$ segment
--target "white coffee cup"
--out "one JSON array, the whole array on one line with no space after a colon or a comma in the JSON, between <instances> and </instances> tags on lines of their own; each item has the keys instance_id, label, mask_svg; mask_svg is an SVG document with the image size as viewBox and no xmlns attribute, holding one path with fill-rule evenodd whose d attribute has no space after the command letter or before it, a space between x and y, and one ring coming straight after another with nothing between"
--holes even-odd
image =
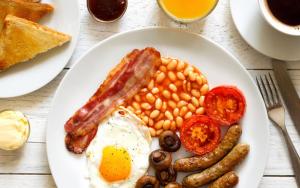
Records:
<instances>
[{"instance_id":1,"label":"white coffee cup","mask_svg":"<svg viewBox=\"0 0 300 188\"><path fill-rule=\"evenodd\" d=\"M300 36L300 25L298 26L291 26L283 23L276 18L273 14L269 8L267 0L258 0L259 2L260 9L262 14L265 19L272 27L281 32L288 35L295 36Z\"/></svg>"}]
</instances>

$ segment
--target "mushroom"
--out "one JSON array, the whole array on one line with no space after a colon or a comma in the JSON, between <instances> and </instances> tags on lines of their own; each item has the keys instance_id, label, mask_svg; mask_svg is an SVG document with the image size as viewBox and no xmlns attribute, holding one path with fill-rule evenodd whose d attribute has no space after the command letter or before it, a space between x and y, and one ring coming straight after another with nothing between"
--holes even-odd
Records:
<instances>
[{"instance_id":1,"label":"mushroom","mask_svg":"<svg viewBox=\"0 0 300 188\"><path fill-rule=\"evenodd\" d=\"M145 175L146 176L142 176L136 183L136 184L135 188L160 188L159 181L156 179L157 178L153 176L149 176Z\"/></svg>"},{"instance_id":2,"label":"mushroom","mask_svg":"<svg viewBox=\"0 0 300 188\"><path fill-rule=\"evenodd\" d=\"M172 162L172 158L170 153L159 149L152 152L149 157L150 164L157 170L161 170L166 169L170 167Z\"/></svg>"},{"instance_id":3,"label":"mushroom","mask_svg":"<svg viewBox=\"0 0 300 188\"><path fill-rule=\"evenodd\" d=\"M159 144L162 149L169 152L174 152L178 150L181 146L181 142L180 139L176 133L172 131L165 131L160 135L159 140Z\"/></svg>"},{"instance_id":4,"label":"mushroom","mask_svg":"<svg viewBox=\"0 0 300 188\"><path fill-rule=\"evenodd\" d=\"M171 182L172 182L176 181L177 173L178 172L174 171L173 167L170 167L170 168L158 171L157 170L155 174L161 185L165 186L166 185Z\"/></svg>"},{"instance_id":5,"label":"mushroom","mask_svg":"<svg viewBox=\"0 0 300 188\"><path fill-rule=\"evenodd\" d=\"M182 185L176 182L170 182L172 183L168 183L165 187L166 188L182 188Z\"/></svg>"}]
</instances>

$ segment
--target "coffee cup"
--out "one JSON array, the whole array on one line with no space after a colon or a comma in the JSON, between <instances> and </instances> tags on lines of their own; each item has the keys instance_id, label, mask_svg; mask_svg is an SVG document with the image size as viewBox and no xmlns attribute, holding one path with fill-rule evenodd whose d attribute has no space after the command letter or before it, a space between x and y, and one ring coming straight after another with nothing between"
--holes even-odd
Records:
<instances>
[{"instance_id":1,"label":"coffee cup","mask_svg":"<svg viewBox=\"0 0 300 188\"><path fill-rule=\"evenodd\" d=\"M258 0L261 12L266 21L275 29L285 34L293 36L300 36L300 4L299 0Z\"/></svg>"}]
</instances>

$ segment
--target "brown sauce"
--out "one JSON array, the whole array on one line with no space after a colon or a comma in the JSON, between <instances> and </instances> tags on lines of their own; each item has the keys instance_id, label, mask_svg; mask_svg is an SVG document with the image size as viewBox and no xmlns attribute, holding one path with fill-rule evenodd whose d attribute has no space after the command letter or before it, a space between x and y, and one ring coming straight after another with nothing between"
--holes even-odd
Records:
<instances>
[{"instance_id":1,"label":"brown sauce","mask_svg":"<svg viewBox=\"0 0 300 188\"><path fill-rule=\"evenodd\" d=\"M272 13L277 19L285 24L292 26L295 26L300 25L300 0L267 0L268 6Z\"/></svg>"},{"instance_id":2,"label":"brown sauce","mask_svg":"<svg viewBox=\"0 0 300 188\"><path fill-rule=\"evenodd\" d=\"M127 5L127 0L87 0L88 6L88 8L91 14L92 14L98 19L104 21L112 21L122 16L126 9Z\"/></svg>"}]
</instances>

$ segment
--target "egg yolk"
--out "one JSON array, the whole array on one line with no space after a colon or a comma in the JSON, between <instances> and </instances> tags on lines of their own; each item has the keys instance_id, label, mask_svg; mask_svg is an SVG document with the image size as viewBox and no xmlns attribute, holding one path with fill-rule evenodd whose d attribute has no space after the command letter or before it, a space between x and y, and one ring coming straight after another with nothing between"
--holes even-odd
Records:
<instances>
[{"instance_id":1,"label":"egg yolk","mask_svg":"<svg viewBox=\"0 0 300 188\"><path fill-rule=\"evenodd\" d=\"M108 146L103 149L103 154L101 163L99 169L100 173L105 180L109 182L111 182L123 180L127 179L130 174L131 170L131 158L127 150L121 147L112 146Z\"/></svg>"}]
</instances>

